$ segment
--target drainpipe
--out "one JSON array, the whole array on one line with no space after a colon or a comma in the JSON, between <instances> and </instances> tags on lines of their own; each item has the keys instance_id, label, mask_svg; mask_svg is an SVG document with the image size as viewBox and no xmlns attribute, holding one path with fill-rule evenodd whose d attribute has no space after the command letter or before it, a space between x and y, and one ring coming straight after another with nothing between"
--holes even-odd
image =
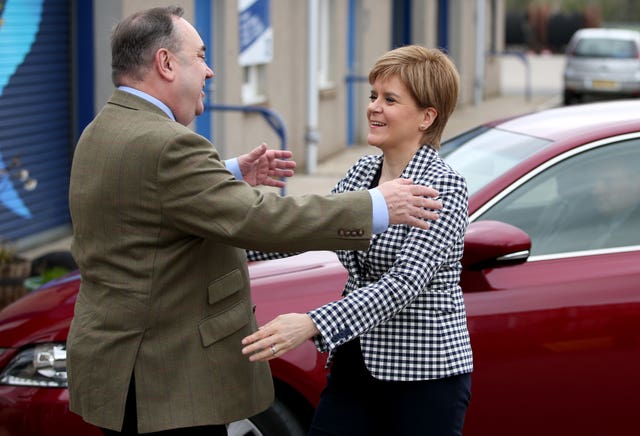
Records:
<instances>
[{"instance_id":1,"label":"drainpipe","mask_svg":"<svg viewBox=\"0 0 640 436\"><path fill-rule=\"evenodd\" d=\"M348 7L347 32L347 77L346 81L347 93L347 144L350 148L355 142L355 125L356 121L355 116L355 92L356 56L356 34L357 30L356 9L356 0L349 0Z\"/></svg>"},{"instance_id":2,"label":"drainpipe","mask_svg":"<svg viewBox=\"0 0 640 436\"><path fill-rule=\"evenodd\" d=\"M317 167L317 147L320 136L318 129L318 60L319 30L318 18L319 14L319 4L318 0L308 0L307 22L308 34L307 42L308 42L307 52L308 56L307 63L307 84L306 133L305 135L306 145L307 174L315 174Z\"/></svg>"}]
</instances>

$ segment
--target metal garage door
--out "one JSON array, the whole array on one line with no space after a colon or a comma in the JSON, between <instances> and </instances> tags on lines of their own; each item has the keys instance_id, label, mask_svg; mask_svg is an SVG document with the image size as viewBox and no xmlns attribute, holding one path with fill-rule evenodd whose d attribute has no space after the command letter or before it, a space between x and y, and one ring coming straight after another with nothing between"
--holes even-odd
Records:
<instances>
[{"instance_id":1,"label":"metal garage door","mask_svg":"<svg viewBox=\"0 0 640 436\"><path fill-rule=\"evenodd\" d=\"M70 163L71 121L70 1L66 0L0 0L0 238L14 241L67 225L69 221L67 194ZM15 170L8 171L15 160L19 159L19 168L28 170L32 178L37 179L37 187L32 191L26 191Z\"/></svg>"}]
</instances>

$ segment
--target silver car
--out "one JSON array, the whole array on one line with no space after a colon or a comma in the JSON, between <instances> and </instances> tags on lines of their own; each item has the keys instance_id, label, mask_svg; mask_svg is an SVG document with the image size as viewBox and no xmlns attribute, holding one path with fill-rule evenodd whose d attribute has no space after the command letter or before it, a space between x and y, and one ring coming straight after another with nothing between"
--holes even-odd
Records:
<instances>
[{"instance_id":1,"label":"silver car","mask_svg":"<svg viewBox=\"0 0 640 436\"><path fill-rule=\"evenodd\" d=\"M640 32L626 29L586 28L577 31L568 42L566 53L566 65L564 73L564 89L563 100L565 105L583 101L583 97L606 99L617 97L635 97L640 96Z\"/></svg>"}]
</instances>

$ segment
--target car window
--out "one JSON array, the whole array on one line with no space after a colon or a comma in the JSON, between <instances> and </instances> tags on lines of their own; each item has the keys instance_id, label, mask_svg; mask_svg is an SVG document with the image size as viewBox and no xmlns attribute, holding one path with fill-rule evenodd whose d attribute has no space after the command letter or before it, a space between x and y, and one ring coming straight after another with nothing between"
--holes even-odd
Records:
<instances>
[{"instance_id":1,"label":"car window","mask_svg":"<svg viewBox=\"0 0 640 436\"><path fill-rule=\"evenodd\" d=\"M640 245L640 139L635 139L592 149L570 157L543 171L506 196L477 219L487 219L503 221L521 228L530 235L532 242L531 255L553 254L577 251Z\"/></svg>"},{"instance_id":2,"label":"car window","mask_svg":"<svg viewBox=\"0 0 640 436\"><path fill-rule=\"evenodd\" d=\"M496 178L551 142L547 140L516 133L495 128L481 128L444 142L439 153L445 161L466 178L470 196Z\"/></svg>"},{"instance_id":3,"label":"car window","mask_svg":"<svg viewBox=\"0 0 640 436\"><path fill-rule=\"evenodd\" d=\"M633 41L629 40L605 38L583 38L577 44L574 53L575 56L584 57L619 58L638 58L638 53L636 45Z\"/></svg>"}]
</instances>

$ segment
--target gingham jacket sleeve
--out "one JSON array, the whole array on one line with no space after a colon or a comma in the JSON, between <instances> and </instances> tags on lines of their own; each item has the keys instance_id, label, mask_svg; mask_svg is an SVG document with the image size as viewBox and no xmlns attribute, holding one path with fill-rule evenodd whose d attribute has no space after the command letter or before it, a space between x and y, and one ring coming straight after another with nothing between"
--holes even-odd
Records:
<instances>
[{"instance_id":1,"label":"gingham jacket sleeve","mask_svg":"<svg viewBox=\"0 0 640 436\"><path fill-rule=\"evenodd\" d=\"M470 351L462 293L459 286L460 266L468 214L468 200L465 180L440 159L436 151L424 145L415 155L401 177L412 178L415 183L432 186L439 191L443 205L438 220L431 223L428 230L396 224L380 235L374 235L368 252L341 251L337 254L350 273L342 298L309 312L320 333L314 340L319 351L332 351L338 346L359 336L366 365L376 377L389 380L409 380L433 378L470 370ZM342 180L336 185L335 192L346 190L367 189L381 162L379 156L368 156L360 159ZM443 367L442 371L430 369L434 354L442 353L430 344L454 341L452 353L461 355L461 362L436 363L435 367ZM447 326L437 326L439 322L450 323L455 333L447 335ZM438 318L435 313L444 314Z\"/></svg>"},{"instance_id":2,"label":"gingham jacket sleeve","mask_svg":"<svg viewBox=\"0 0 640 436\"><path fill-rule=\"evenodd\" d=\"M277 252L265 252L253 250L245 250L247 257L247 261L261 261L278 259L293 256L301 253L296 252L287 253Z\"/></svg>"}]
</instances>

